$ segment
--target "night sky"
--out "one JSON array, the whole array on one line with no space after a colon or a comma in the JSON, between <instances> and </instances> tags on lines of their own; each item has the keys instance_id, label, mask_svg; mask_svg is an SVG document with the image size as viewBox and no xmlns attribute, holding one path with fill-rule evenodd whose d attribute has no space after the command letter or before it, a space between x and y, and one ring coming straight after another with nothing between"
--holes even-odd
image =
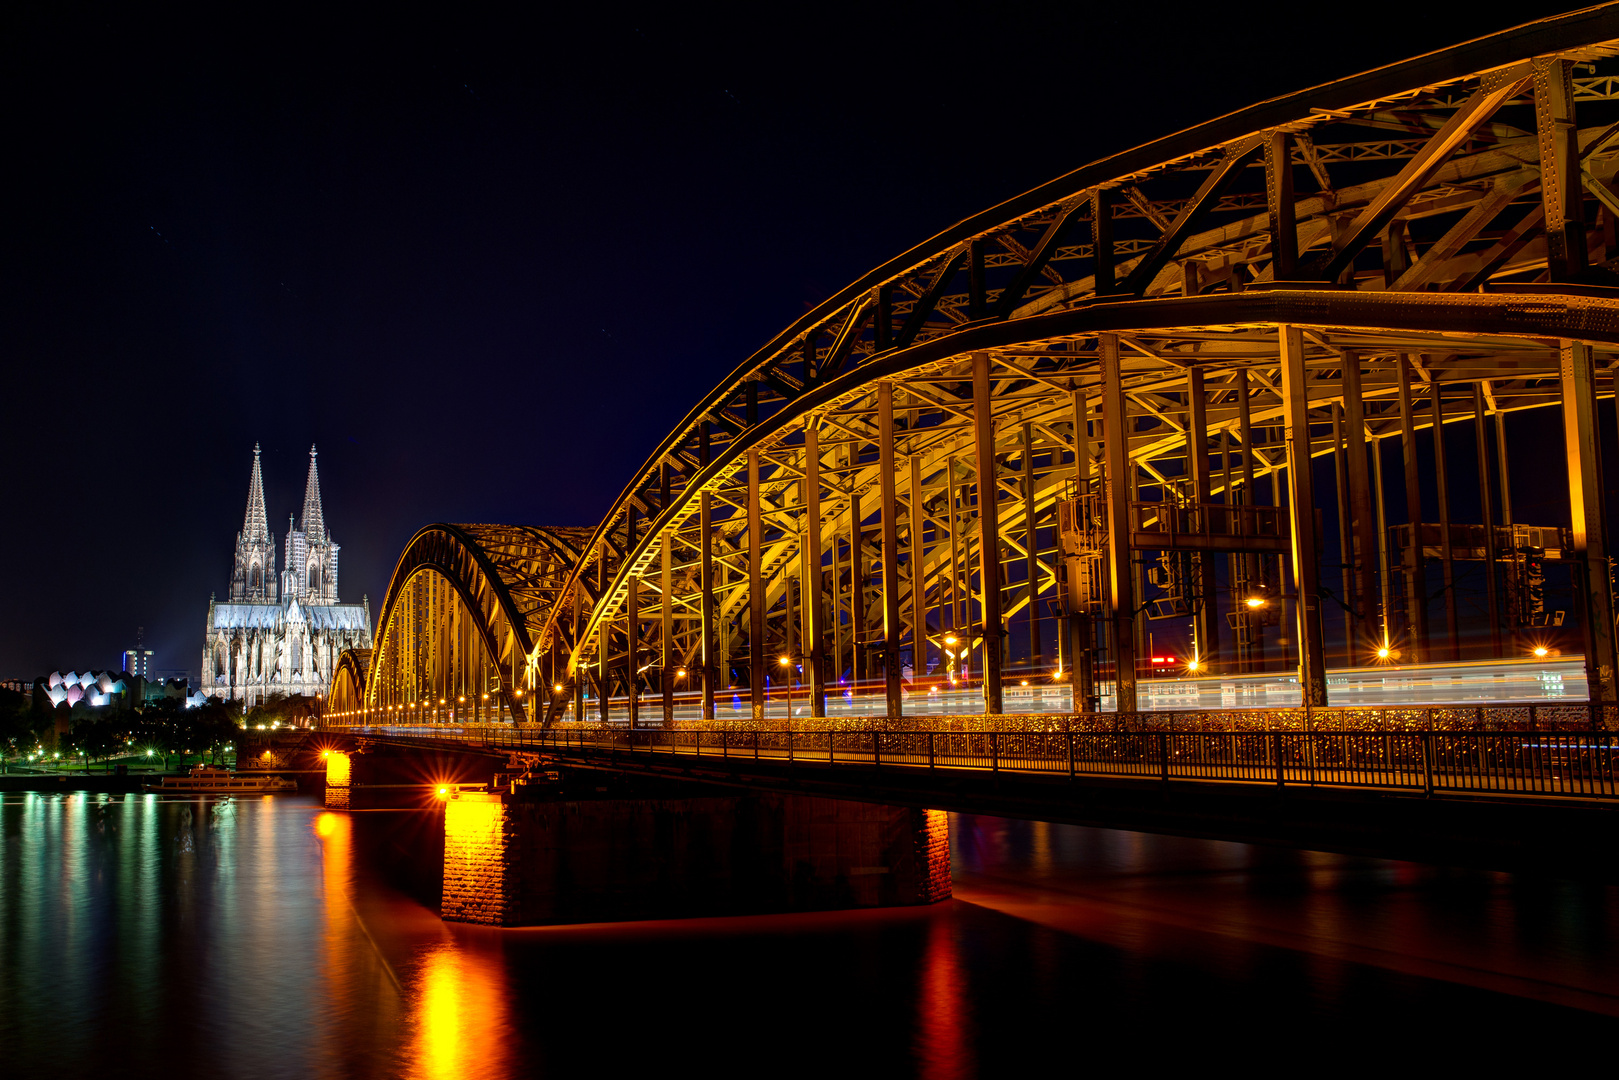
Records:
<instances>
[{"instance_id":1,"label":"night sky","mask_svg":"<svg viewBox=\"0 0 1619 1080\"><path fill-rule=\"evenodd\" d=\"M115 666L142 624L159 669L196 669L209 594L227 592L235 533L241 528L254 442L262 443L269 518L284 546L287 515L300 510L310 444L317 442L327 523L341 547L341 599L369 597L376 616L398 551L417 528L431 520L592 525L662 436L702 394L782 326L871 267L966 216L1093 159L1260 100L1552 13L1561 5L1472 6L1365 3L1299 18L1296 5L1204 5L1172 20L1165 5L1057 5L689 8L588 5L535 20L384 9L351 21L266 6L249 18L99 12L64 4L10 6L0 20L8 205L0 317L3 378L0 677Z\"/></svg>"}]
</instances>

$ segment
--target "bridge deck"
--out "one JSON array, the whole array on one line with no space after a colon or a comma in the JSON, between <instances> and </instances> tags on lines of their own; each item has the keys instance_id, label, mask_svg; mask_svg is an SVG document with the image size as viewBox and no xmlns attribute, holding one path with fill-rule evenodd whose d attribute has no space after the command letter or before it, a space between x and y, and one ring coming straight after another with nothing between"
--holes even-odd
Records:
<instances>
[{"instance_id":1,"label":"bridge deck","mask_svg":"<svg viewBox=\"0 0 1619 1080\"><path fill-rule=\"evenodd\" d=\"M550 729L411 727L356 727L349 732L394 740L613 759L643 757L945 773L966 772L1169 782L1352 788L1491 797L1546 796L1600 801L1619 797L1619 735L1607 731L1507 732L1256 732L896 731L874 730L806 731L755 724L737 729Z\"/></svg>"}]
</instances>

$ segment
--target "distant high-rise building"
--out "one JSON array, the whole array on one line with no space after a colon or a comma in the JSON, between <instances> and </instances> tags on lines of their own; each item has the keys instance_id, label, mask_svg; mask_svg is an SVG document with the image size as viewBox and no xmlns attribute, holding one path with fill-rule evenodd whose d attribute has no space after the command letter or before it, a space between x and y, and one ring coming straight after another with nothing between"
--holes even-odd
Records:
<instances>
[{"instance_id":1,"label":"distant high-rise building","mask_svg":"<svg viewBox=\"0 0 1619 1080\"><path fill-rule=\"evenodd\" d=\"M152 673L153 650L144 648L144 627L138 627L136 647L132 649L125 650L123 654L123 670L131 675L150 678Z\"/></svg>"},{"instance_id":2,"label":"distant high-rise building","mask_svg":"<svg viewBox=\"0 0 1619 1080\"><path fill-rule=\"evenodd\" d=\"M259 448L255 446L246 519L237 540L228 602L210 601L202 676L203 692L255 704L274 692L311 695L326 691L338 657L345 648L371 648L371 631L368 604L341 604L338 595L338 546L331 538L325 526L316 462L317 452L312 446L300 529L291 518L278 582L275 566L276 542L268 527Z\"/></svg>"}]
</instances>

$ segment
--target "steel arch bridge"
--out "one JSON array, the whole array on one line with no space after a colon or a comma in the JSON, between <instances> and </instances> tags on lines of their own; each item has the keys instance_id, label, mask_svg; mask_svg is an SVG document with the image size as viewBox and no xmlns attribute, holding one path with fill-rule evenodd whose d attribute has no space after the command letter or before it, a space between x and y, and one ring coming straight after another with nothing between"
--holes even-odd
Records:
<instances>
[{"instance_id":1,"label":"steel arch bridge","mask_svg":"<svg viewBox=\"0 0 1619 1080\"><path fill-rule=\"evenodd\" d=\"M1191 622L1198 664L1217 671L1257 671L1273 648L1297 667L1306 705L1326 703L1326 625L1349 661L1399 642L1409 658L1462 658L1457 562L1484 564L1489 628L1478 647L1500 656L1546 619L1524 548L1565 561L1594 701L1618 694L1596 407L1619 351L1619 13L1606 5L1539 22L1265 102L1088 165L964 221L873 270L783 330L704 397L655 449L594 530L432 525L411 541L390 585L365 706L374 709L497 684L514 719L529 718L517 691L545 701L543 717L609 718L616 697L634 724L647 693L672 720L676 695L700 693L706 719L719 692L745 694L757 719L778 670L818 717L840 682L871 683L896 717L929 674L982 688L983 711L1001 713L1008 679L1058 681L1081 708L1110 682L1118 709L1130 711L1149 617ZM1547 527L1555 542L1521 544L1506 482L1505 414L1546 405L1563 409L1572 527ZM1483 522L1452 521L1443 430L1459 423L1476 437ZM1434 468L1418 473L1421 429L1435 446ZM1430 631L1430 608L1442 601L1445 635ZM1384 478L1388 439L1404 465Z\"/></svg>"}]
</instances>

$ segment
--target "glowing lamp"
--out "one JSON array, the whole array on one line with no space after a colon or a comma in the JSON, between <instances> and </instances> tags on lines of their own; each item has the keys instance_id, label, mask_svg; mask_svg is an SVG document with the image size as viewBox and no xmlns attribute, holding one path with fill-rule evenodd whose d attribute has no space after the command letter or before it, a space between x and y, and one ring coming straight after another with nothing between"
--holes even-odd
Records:
<instances>
[{"instance_id":1,"label":"glowing lamp","mask_svg":"<svg viewBox=\"0 0 1619 1080\"><path fill-rule=\"evenodd\" d=\"M790 657L784 655L779 658L779 666L786 667L790 665L791 661Z\"/></svg>"},{"instance_id":2,"label":"glowing lamp","mask_svg":"<svg viewBox=\"0 0 1619 1080\"><path fill-rule=\"evenodd\" d=\"M1200 667L1200 662L1195 659L1187 661L1187 667L1189 671L1197 671Z\"/></svg>"},{"instance_id":3,"label":"glowing lamp","mask_svg":"<svg viewBox=\"0 0 1619 1080\"><path fill-rule=\"evenodd\" d=\"M554 684L553 691L558 694L562 693L564 688L563 684L559 682L559 683Z\"/></svg>"},{"instance_id":4,"label":"glowing lamp","mask_svg":"<svg viewBox=\"0 0 1619 1080\"><path fill-rule=\"evenodd\" d=\"M1546 646L1542 645L1534 647L1533 653L1537 657L1545 657L1549 651Z\"/></svg>"},{"instance_id":5,"label":"glowing lamp","mask_svg":"<svg viewBox=\"0 0 1619 1080\"><path fill-rule=\"evenodd\" d=\"M1265 602L1264 598L1256 596L1250 596L1245 601L1246 606L1251 609L1258 609L1265 606Z\"/></svg>"},{"instance_id":6,"label":"glowing lamp","mask_svg":"<svg viewBox=\"0 0 1619 1080\"><path fill-rule=\"evenodd\" d=\"M683 668L677 669L676 674L678 678L682 678L686 677L687 671Z\"/></svg>"},{"instance_id":7,"label":"glowing lamp","mask_svg":"<svg viewBox=\"0 0 1619 1080\"><path fill-rule=\"evenodd\" d=\"M447 787L439 787L437 793L439 798L447 798L448 792Z\"/></svg>"},{"instance_id":8,"label":"glowing lamp","mask_svg":"<svg viewBox=\"0 0 1619 1080\"><path fill-rule=\"evenodd\" d=\"M1377 656L1381 659L1387 659L1390 654L1390 650L1386 647L1380 647L1377 651Z\"/></svg>"}]
</instances>

